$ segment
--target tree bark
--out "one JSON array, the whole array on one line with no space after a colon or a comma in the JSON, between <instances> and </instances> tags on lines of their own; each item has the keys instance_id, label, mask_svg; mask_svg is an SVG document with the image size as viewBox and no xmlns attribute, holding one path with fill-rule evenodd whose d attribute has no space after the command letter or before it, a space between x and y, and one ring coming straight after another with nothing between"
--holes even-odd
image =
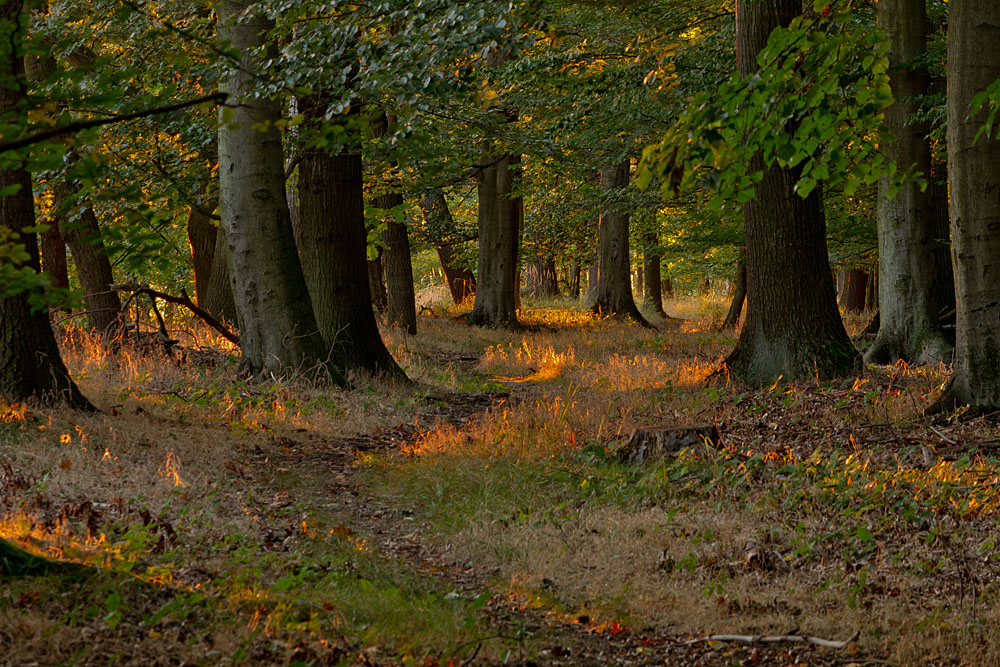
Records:
<instances>
[{"instance_id":1,"label":"tree bark","mask_svg":"<svg viewBox=\"0 0 1000 667\"><path fill-rule=\"evenodd\" d=\"M660 250L658 234L656 228L650 228L644 233L643 268L645 288L644 293L644 304L662 317L667 318L663 305L661 267L662 255Z\"/></svg>"},{"instance_id":2,"label":"tree bark","mask_svg":"<svg viewBox=\"0 0 1000 667\"><path fill-rule=\"evenodd\" d=\"M643 326L652 327L636 308L631 287L629 240L629 215L620 211L615 205L611 204L602 211L599 230L599 271L597 285L596 300L591 309L596 315L629 318ZM630 165L628 158L601 173L601 184L606 190L613 191L624 189L628 184Z\"/></svg>"},{"instance_id":3,"label":"tree bark","mask_svg":"<svg viewBox=\"0 0 1000 667\"><path fill-rule=\"evenodd\" d=\"M296 251L286 194L281 133L274 124L281 119L280 102L255 96L259 83L255 76L263 59L277 58L275 43L265 41L274 24L261 15L244 16L251 0L223 0L218 5L219 37L242 52L240 64L224 72L219 88L231 96L221 112L219 135L221 226L225 239L233 294L236 305L244 364L254 373L300 371L312 374L326 370L336 382L345 382L340 370L329 363L327 346L317 324L309 294Z\"/></svg>"},{"instance_id":4,"label":"tree bark","mask_svg":"<svg viewBox=\"0 0 1000 667\"><path fill-rule=\"evenodd\" d=\"M0 290L0 397L9 402L39 400L48 404L63 402L75 409L94 410L94 406L84 397L70 376L63 362L45 309L32 310L27 292L6 296ZM12 194L0 197L0 220L10 229L17 232L28 256L28 267L37 272L41 269L36 233L30 230L36 225L31 178L23 166L14 169L0 169L0 189L17 188ZM0 64L0 113L4 113L21 103L26 94L24 63L19 53L25 36L21 28L13 27L28 25L27 17L21 17L23 4L20 0L0 1L0 19L3 23L3 40L11 45Z\"/></svg>"},{"instance_id":5,"label":"tree bark","mask_svg":"<svg viewBox=\"0 0 1000 667\"><path fill-rule=\"evenodd\" d=\"M839 301L839 305L845 312L854 313L862 313L865 309L869 278L868 273L862 269L851 269L845 272L845 278Z\"/></svg>"},{"instance_id":6,"label":"tree bark","mask_svg":"<svg viewBox=\"0 0 1000 667\"><path fill-rule=\"evenodd\" d=\"M79 203L79 215L76 220L64 218L58 226L72 254L77 276L84 290L84 302L92 330L110 338L120 335L122 325L121 312L121 303L118 293L110 289L115 282L110 261L104 247L100 227L95 213L89 204ZM74 200L79 194L79 188L73 182L63 182L56 185L54 192L57 207L67 211L72 209Z\"/></svg>"},{"instance_id":7,"label":"tree bark","mask_svg":"<svg viewBox=\"0 0 1000 667\"><path fill-rule=\"evenodd\" d=\"M386 227L383 233L384 250L383 263L387 292L387 321L389 325L398 326L411 335L417 335L415 297L411 251L408 232L405 223L398 221L395 215L391 213L385 216ZM390 211L403 208L404 199L400 192L389 192L373 198L375 208ZM394 119L384 112L374 127L375 137L384 136L390 123Z\"/></svg>"},{"instance_id":8,"label":"tree bark","mask_svg":"<svg viewBox=\"0 0 1000 667\"><path fill-rule=\"evenodd\" d=\"M453 248L456 241L456 226L443 192L435 189L432 193L418 203L427 223L427 227L433 231L429 234L431 242L438 254L447 285L455 304L459 305L475 294L476 288L475 276L470 269L457 265Z\"/></svg>"},{"instance_id":9,"label":"tree bark","mask_svg":"<svg viewBox=\"0 0 1000 667\"><path fill-rule=\"evenodd\" d=\"M951 361L952 345L944 338L939 325L939 310L935 293L937 276L934 270L936 241L933 189L929 187L923 191L914 183L907 184L894 198L889 199L890 177L882 177L879 186L878 212L880 291L879 297L880 325L878 336L865 356L867 363L890 363L899 359L924 362ZM880 0L876 7L878 23L885 31L890 41L890 83L895 102L886 112L886 126L895 139L880 142L882 153L897 164L900 172L912 167L927 177L931 176L931 152L928 140L929 123L913 120L920 109L919 97L927 93L930 80L926 68L914 68L911 63L926 51L928 23L924 0Z\"/></svg>"},{"instance_id":10,"label":"tree bark","mask_svg":"<svg viewBox=\"0 0 1000 667\"><path fill-rule=\"evenodd\" d=\"M415 296L410 245L406 224L389 219L383 238L385 243L384 264L388 299L387 320L390 325L399 326L412 336L417 334L416 320ZM382 204L395 206L403 204L403 198L400 193L377 198Z\"/></svg>"},{"instance_id":11,"label":"tree bark","mask_svg":"<svg viewBox=\"0 0 1000 667\"><path fill-rule=\"evenodd\" d=\"M600 259L599 254L595 258L594 263L589 266L587 272L588 280L587 300L596 300L599 281L599 274L600 270L599 265Z\"/></svg>"},{"instance_id":12,"label":"tree bark","mask_svg":"<svg viewBox=\"0 0 1000 667\"><path fill-rule=\"evenodd\" d=\"M737 345L724 365L735 378L754 386L769 384L780 378L790 381L814 380L846 375L858 369L858 355L847 335L838 310L827 250L825 217L819 187L803 200L794 190L800 169L765 168L761 155L751 159L751 169L763 171L763 180L755 186L755 198L744 205L745 239L747 258L747 316ZM737 4L737 63L741 75L748 76L757 70L756 58L774 28L787 24L801 12L801 0L739 0Z\"/></svg>"},{"instance_id":13,"label":"tree bark","mask_svg":"<svg viewBox=\"0 0 1000 667\"><path fill-rule=\"evenodd\" d=\"M483 141L481 156L482 166L478 173L478 206L479 252L477 272L477 286L473 308L468 318L469 324L518 328L517 311L519 292L517 261L523 215L523 200L513 195L520 176L520 155L501 153L493 140L488 138ZM487 62L493 67L503 64L507 56L496 47L488 53ZM516 120L516 112L505 112L507 124Z\"/></svg>"},{"instance_id":14,"label":"tree bark","mask_svg":"<svg viewBox=\"0 0 1000 667\"><path fill-rule=\"evenodd\" d=\"M569 273L568 287L571 298L578 300L580 296L581 286L581 267L579 262L575 260L571 262Z\"/></svg>"},{"instance_id":15,"label":"tree bark","mask_svg":"<svg viewBox=\"0 0 1000 667\"><path fill-rule=\"evenodd\" d=\"M957 310L954 375L935 408L969 405L981 409L1000 407L1000 293L1000 142L996 138L996 127L991 136L984 133L975 140L987 113L983 111L969 118L970 102L974 96L1000 77L1000 5L992 0L952 0L949 4L947 129L951 211L951 229Z\"/></svg>"},{"instance_id":16,"label":"tree bark","mask_svg":"<svg viewBox=\"0 0 1000 667\"><path fill-rule=\"evenodd\" d=\"M204 211L215 207L208 202L199 206L192 205L189 209L187 229L191 249L195 280L196 300L197 305L216 317L229 322L237 322L237 317L226 259L225 238L221 230Z\"/></svg>"},{"instance_id":17,"label":"tree bark","mask_svg":"<svg viewBox=\"0 0 1000 667\"><path fill-rule=\"evenodd\" d=\"M369 286L372 297L372 306L376 316L382 316L388 311L388 296L384 278L383 261L383 249L379 247L375 259L367 260Z\"/></svg>"},{"instance_id":18,"label":"tree bark","mask_svg":"<svg viewBox=\"0 0 1000 667\"><path fill-rule=\"evenodd\" d=\"M747 292L747 271L746 248L741 246L738 251L735 273L735 287L730 308L724 321L720 327L720 331L734 330L737 326L742 312Z\"/></svg>"},{"instance_id":19,"label":"tree bark","mask_svg":"<svg viewBox=\"0 0 1000 667\"><path fill-rule=\"evenodd\" d=\"M362 155L358 151L345 148L335 155L323 149L311 147L304 150L299 167L299 184L302 242L301 251L302 263L320 328L331 350L332 362L343 368L405 380L406 376L390 355L381 337L373 311L367 264L367 238L364 215ZM315 124L323 122L327 105L322 95L315 95L300 99L300 111Z\"/></svg>"},{"instance_id":20,"label":"tree bark","mask_svg":"<svg viewBox=\"0 0 1000 667\"><path fill-rule=\"evenodd\" d=\"M67 247L60 231L58 218L54 218L46 222L50 228L40 234L41 248L42 270L51 277L53 287L59 289L67 289L69 285L68 272Z\"/></svg>"}]
</instances>

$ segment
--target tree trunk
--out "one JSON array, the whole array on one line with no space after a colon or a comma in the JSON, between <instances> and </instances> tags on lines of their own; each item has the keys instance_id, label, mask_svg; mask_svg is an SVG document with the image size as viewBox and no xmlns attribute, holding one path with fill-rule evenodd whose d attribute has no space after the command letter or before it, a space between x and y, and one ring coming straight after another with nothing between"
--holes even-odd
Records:
<instances>
[{"instance_id":1,"label":"tree trunk","mask_svg":"<svg viewBox=\"0 0 1000 667\"><path fill-rule=\"evenodd\" d=\"M190 246L194 276L196 302L201 308L205 308L206 296L209 282L212 271L218 233L218 228L199 206L191 205L188 212L187 233Z\"/></svg>"},{"instance_id":2,"label":"tree trunk","mask_svg":"<svg viewBox=\"0 0 1000 667\"><path fill-rule=\"evenodd\" d=\"M662 289L664 298L670 299L674 299L674 291L671 278L668 275L662 282Z\"/></svg>"},{"instance_id":3,"label":"tree trunk","mask_svg":"<svg viewBox=\"0 0 1000 667\"><path fill-rule=\"evenodd\" d=\"M302 263L320 328L331 349L332 361L340 367L405 380L406 376L390 355L381 337L373 311L367 264L367 238L364 215L362 155L347 149L333 155L323 149L307 148L303 153L299 168L299 182L302 242ZM323 121L327 106L322 96L310 96L300 100L300 109L306 118L318 124Z\"/></svg>"},{"instance_id":4,"label":"tree trunk","mask_svg":"<svg viewBox=\"0 0 1000 667\"><path fill-rule=\"evenodd\" d=\"M406 224L398 222L390 216L383 234L385 249L383 256L387 293L387 320L390 325L399 326L411 335L417 334L416 321L415 296L410 245ZM394 193L376 197L376 207L390 209L404 204L402 194Z\"/></svg>"},{"instance_id":5,"label":"tree trunk","mask_svg":"<svg viewBox=\"0 0 1000 667\"><path fill-rule=\"evenodd\" d=\"M597 290L599 282L599 263L600 259L599 254L595 257L595 262L588 267L587 276L588 274L588 281L587 300L596 300L597 296Z\"/></svg>"},{"instance_id":6,"label":"tree trunk","mask_svg":"<svg viewBox=\"0 0 1000 667\"><path fill-rule=\"evenodd\" d=\"M50 404L64 402L74 409L94 410L93 406L83 395L70 377L61 357L46 311L42 309L32 311L26 291L6 297L0 290L0 397L9 402L17 402L34 399ZM17 232L28 256L28 267L36 272L41 271L37 237L34 232L35 218L31 178L22 166L15 169L0 169L0 189L15 191L0 198L0 220L10 229ZM28 26L27 16L21 16L23 4L20 0L0 1L0 19L3 23L4 41L10 45L0 64L0 113L7 113L22 102L25 95L24 64L19 52L23 47L24 32L15 26ZM6 165L13 166L8 158Z\"/></svg>"},{"instance_id":7,"label":"tree trunk","mask_svg":"<svg viewBox=\"0 0 1000 667\"><path fill-rule=\"evenodd\" d=\"M40 234L42 270L50 276L52 287L58 289L69 289L68 272L67 247L59 228L59 221L57 217L46 222L50 228ZM63 310L68 313L71 309L64 305Z\"/></svg>"},{"instance_id":8,"label":"tree trunk","mask_svg":"<svg viewBox=\"0 0 1000 667\"><path fill-rule=\"evenodd\" d=\"M84 301L91 327L96 332L112 338L120 334L122 325L121 312L121 303L118 293L110 289L114 282L111 264L104 247L98 221L92 207L81 202L77 219L64 219L59 222L60 231L72 254L77 276L84 290ZM67 211L71 210L80 191L74 182L60 182L54 189L57 207Z\"/></svg>"},{"instance_id":9,"label":"tree trunk","mask_svg":"<svg viewBox=\"0 0 1000 667\"><path fill-rule=\"evenodd\" d=\"M435 189L431 194L420 201L419 205L427 223L427 227L434 231L428 235L438 254L447 285L455 304L459 305L476 293L476 280L471 270L457 265L453 248L456 241L456 226L443 192Z\"/></svg>"},{"instance_id":10,"label":"tree trunk","mask_svg":"<svg viewBox=\"0 0 1000 667\"><path fill-rule=\"evenodd\" d=\"M639 312L635 304L631 287L629 241L629 215L618 210L612 203L602 211L599 230L599 270L596 300L591 310L601 316L627 317L644 326L652 327ZM607 191L619 191L628 185L630 164L627 158L619 164L601 173L601 184Z\"/></svg>"},{"instance_id":11,"label":"tree trunk","mask_svg":"<svg viewBox=\"0 0 1000 667\"><path fill-rule=\"evenodd\" d=\"M478 188L479 253L475 302L468 321L472 324L514 327L519 327L516 313L518 284L517 279L517 259L522 208L522 199L512 197L520 157L509 154L498 157L487 147L482 158L486 163L497 162L480 170Z\"/></svg>"},{"instance_id":12,"label":"tree trunk","mask_svg":"<svg viewBox=\"0 0 1000 667\"><path fill-rule=\"evenodd\" d=\"M317 323L296 250L286 195L281 134L275 125L281 118L280 102L255 96L259 83L255 76L262 59L277 58L276 45L265 41L274 24L261 15L245 16L251 0L223 0L218 4L219 37L241 51L241 63L224 72L219 88L231 96L222 111L219 133L221 227L225 238L234 299L237 309L243 362L253 373L301 371L312 373L325 369L336 382L345 382L340 370L328 363L328 349Z\"/></svg>"},{"instance_id":13,"label":"tree trunk","mask_svg":"<svg viewBox=\"0 0 1000 667\"><path fill-rule=\"evenodd\" d=\"M784 169L777 165L767 168L758 154L752 160L751 169L763 171L763 180L755 186L756 198L744 204L744 214L747 261L747 315L737 346L726 361L726 367L735 378L755 386L769 384L781 377L790 382L844 376L858 368L858 356L846 333L838 310L826 245L826 224L819 187L803 200L794 190L800 169ZM756 58L774 28L787 24L801 12L801 0L739 0L737 4L737 63L741 75L748 76L757 70Z\"/></svg>"},{"instance_id":14,"label":"tree trunk","mask_svg":"<svg viewBox=\"0 0 1000 667\"><path fill-rule=\"evenodd\" d=\"M372 306L376 316L382 316L388 311L388 295L384 279L383 260L383 248L379 247L375 259L367 260L369 286L372 297Z\"/></svg>"},{"instance_id":15,"label":"tree trunk","mask_svg":"<svg viewBox=\"0 0 1000 667\"><path fill-rule=\"evenodd\" d=\"M852 269L847 271L839 302L840 307L846 312L851 313L860 313L865 310L866 298L869 279L867 272L862 269Z\"/></svg>"},{"instance_id":16,"label":"tree trunk","mask_svg":"<svg viewBox=\"0 0 1000 667\"><path fill-rule=\"evenodd\" d=\"M536 299L547 299L559 297L555 260L551 258L543 258L539 262L529 262L525 268L525 290L527 294Z\"/></svg>"},{"instance_id":17,"label":"tree trunk","mask_svg":"<svg viewBox=\"0 0 1000 667\"><path fill-rule=\"evenodd\" d=\"M933 230L933 248L935 275L933 291L935 307L938 315L949 313L955 310L956 303L953 266L952 266L947 174L947 166L941 166L940 173L934 173L932 182L934 215ZM954 344L953 336L950 342Z\"/></svg>"},{"instance_id":18,"label":"tree trunk","mask_svg":"<svg viewBox=\"0 0 1000 667\"><path fill-rule=\"evenodd\" d=\"M655 312L666 319L667 316L663 306L661 267L662 254L660 250L658 234L656 228L650 228L644 233L643 270L645 287L644 296L644 303Z\"/></svg>"},{"instance_id":19,"label":"tree trunk","mask_svg":"<svg viewBox=\"0 0 1000 667\"><path fill-rule=\"evenodd\" d=\"M738 249L738 254L735 272L735 286L730 308L726 317L720 328L720 331L733 330L737 327L743 308L747 292L747 271L746 248L742 246Z\"/></svg>"},{"instance_id":20,"label":"tree trunk","mask_svg":"<svg viewBox=\"0 0 1000 667\"><path fill-rule=\"evenodd\" d=\"M485 139L480 159L484 166L478 171L478 206L479 252L477 272L477 286L474 305L468 319L470 324L518 328L517 311L519 292L517 261L523 215L523 200L513 194L520 176L521 156L501 153L493 140ZM507 57L497 48L492 48L486 61L492 67L501 65ZM516 112L506 112L508 125L516 119Z\"/></svg>"},{"instance_id":21,"label":"tree trunk","mask_svg":"<svg viewBox=\"0 0 1000 667\"><path fill-rule=\"evenodd\" d=\"M971 99L1000 77L1000 4L992 0L952 0L949 4L947 124L951 212L951 226L957 307L956 342L953 377L936 407L950 408L957 405L969 405L979 408L1000 408L1000 293L1000 144L995 134L976 137L986 117L985 110L969 118Z\"/></svg>"},{"instance_id":22,"label":"tree trunk","mask_svg":"<svg viewBox=\"0 0 1000 667\"><path fill-rule=\"evenodd\" d=\"M879 288L880 329L875 341L864 357L868 363L889 363L900 359L925 362L950 361L953 347L943 336L939 325L934 254L936 245L933 194L932 187L923 191L915 184L907 184L893 199L888 198L892 178L883 176L879 183L878 218L880 275ZM912 119L920 110L920 97L928 92L929 78L926 68L914 68L911 63L926 52L928 24L924 0L880 0L876 7L878 22L890 40L890 83L895 102L886 112L886 126L896 140L880 142L882 153L897 164L900 172L912 167L927 177L931 175L931 152L928 140L929 124Z\"/></svg>"},{"instance_id":23,"label":"tree trunk","mask_svg":"<svg viewBox=\"0 0 1000 667\"><path fill-rule=\"evenodd\" d=\"M383 233L384 251L384 269L387 291L387 324L400 327L412 336L417 334L415 298L411 251L407 227L404 223L399 221L393 212L385 216L386 227ZM391 192L374 197L374 207L388 211L401 210L404 203L403 195L398 192ZM376 123L373 134L377 137L385 135L390 122L395 120L384 112Z\"/></svg>"},{"instance_id":24,"label":"tree trunk","mask_svg":"<svg viewBox=\"0 0 1000 667\"><path fill-rule=\"evenodd\" d=\"M571 262L569 273L568 287L571 298L578 300L580 296L581 286L581 267L579 262L575 260Z\"/></svg>"},{"instance_id":25,"label":"tree trunk","mask_svg":"<svg viewBox=\"0 0 1000 667\"><path fill-rule=\"evenodd\" d=\"M640 300L645 298L644 271L644 266L637 266L635 272L635 287L634 294L639 296Z\"/></svg>"}]
</instances>

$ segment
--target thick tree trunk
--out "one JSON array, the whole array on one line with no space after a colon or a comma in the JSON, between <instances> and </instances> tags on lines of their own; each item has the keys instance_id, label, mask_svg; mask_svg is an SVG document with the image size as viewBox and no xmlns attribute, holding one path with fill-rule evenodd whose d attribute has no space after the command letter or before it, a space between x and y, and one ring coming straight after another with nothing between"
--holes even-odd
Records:
<instances>
[{"instance_id":1,"label":"thick tree trunk","mask_svg":"<svg viewBox=\"0 0 1000 667\"><path fill-rule=\"evenodd\" d=\"M75 409L94 410L93 406L83 395L70 377L61 356L45 309L32 311L26 292L4 297L0 290L0 397L9 402L36 400L51 403L64 402ZM28 258L28 266L36 272L41 270L37 237L34 232L35 218L31 179L24 167L15 169L0 169L0 189L15 191L0 198L0 221L10 229L18 232ZM20 21L23 4L20 0L8 0L0 3L3 39L11 45L0 64L0 114L20 104L25 94L24 64L17 51L22 48L24 33L11 27L29 25L26 20Z\"/></svg>"},{"instance_id":2,"label":"thick tree trunk","mask_svg":"<svg viewBox=\"0 0 1000 667\"><path fill-rule=\"evenodd\" d=\"M629 215L618 210L617 205L611 204L602 211L599 230L599 270L596 300L591 310L601 316L627 317L644 326L651 326L639 312L635 304L631 287L629 241ZM629 160L625 159L621 163L601 173L601 184L605 189L614 192L624 188L628 185L630 167Z\"/></svg>"},{"instance_id":3,"label":"thick tree trunk","mask_svg":"<svg viewBox=\"0 0 1000 667\"><path fill-rule=\"evenodd\" d=\"M219 132L221 227L225 238L233 294L237 310L244 364L254 373L301 371L309 373L327 370L336 382L345 381L339 369L328 363L329 348L320 332L297 254L286 197L282 140L276 124L282 117L279 101L255 96L259 85L255 75L262 59L277 58L275 44L266 42L267 34L275 25L261 15L245 16L251 0L223 0L218 5L219 37L241 51L241 64L224 72L219 89L231 95L222 115ZM227 110L233 114L231 119L224 116Z\"/></svg>"},{"instance_id":4,"label":"thick tree trunk","mask_svg":"<svg viewBox=\"0 0 1000 667\"><path fill-rule=\"evenodd\" d=\"M738 251L735 273L735 278L733 296L730 308L724 321L720 327L720 331L734 330L737 326L742 312L747 292L747 271L746 248L741 246Z\"/></svg>"},{"instance_id":5,"label":"thick tree trunk","mask_svg":"<svg viewBox=\"0 0 1000 667\"><path fill-rule=\"evenodd\" d=\"M383 259L383 249L379 246L376 258L367 261L369 287L371 292L373 309L376 316L380 316L385 315L388 309L388 296L384 278Z\"/></svg>"},{"instance_id":6,"label":"thick tree trunk","mask_svg":"<svg viewBox=\"0 0 1000 667\"><path fill-rule=\"evenodd\" d=\"M845 278L839 301L839 305L846 313L862 313L865 309L869 278L868 273L862 269L851 269L845 272Z\"/></svg>"},{"instance_id":7,"label":"thick tree trunk","mask_svg":"<svg viewBox=\"0 0 1000 667\"><path fill-rule=\"evenodd\" d=\"M120 334L122 325L121 314L121 303L118 293L110 289L114 282L111 264L103 244L101 231L93 207L81 202L78 217L74 219L63 219L60 223L60 230L72 254L77 276L84 290L84 301L91 329L107 337L114 337ZM55 186L56 206L69 211L79 191L74 183L64 182Z\"/></svg>"},{"instance_id":8,"label":"thick tree trunk","mask_svg":"<svg viewBox=\"0 0 1000 667\"><path fill-rule=\"evenodd\" d=\"M456 226L443 192L436 190L419 202L420 207L429 229L433 230L429 234L431 243L437 251L448 288L455 304L459 305L476 293L476 279L470 269L457 265L453 248L457 234Z\"/></svg>"},{"instance_id":9,"label":"thick tree trunk","mask_svg":"<svg viewBox=\"0 0 1000 667\"><path fill-rule=\"evenodd\" d=\"M984 133L976 139L987 113L983 111L969 118L970 102L974 96L1000 77L1000 4L992 0L952 0L949 4L947 129L951 211L951 222L957 310L954 374L937 407L949 408L958 405L970 405L979 408L1000 408L1000 303L1000 146L994 126L992 137Z\"/></svg>"},{"instance_id":10,"label":"thick tree trunk","mask_svg":"<svg viewBox=\"0 0 1000 667\"><path fill-rule=\"evenodd\" d=\"M469 317L470 324L517 328L519 324L516 315L518 291L517 261L523 201L512 196L519 170L520 157L509 154L497 156L486 142L482 160L489 165L480 170L478 178L478 195L479 253L475 302Z\"/></svg>"},{"instance_id":11,"label":"thick tree trunk","mask_svg":"<svg viewBox=\"0 0 1000 667\"><path fill-rule=\"evenodd\" d=\"M405 380L406 376L390 355L381 337L373 312L367 265L367 238L364 216L362 156L359 152L344 151L335 155L318 148L309 148L303 152L299 168L299 182L302 240L302 265L308 283L320 329L331 348L332 361L340 367ZM326 105L320 96L312 96L300 100L301 113L318 124L325 117Z\"/></svg>"},{"instance_id":12,"label":"thick tree trunk","mask_svg":"<svg viewBox=\"0 0 1000 667\"><path fill-rule=\"evenodd\" d=\"M519 296L518 253L523 216L523 200L514 196L520 175L521 156L501 153L493 140L488 138L483 141L483 147L480 159L483 165L478 174L478 206L479 252L477 271L477 288L473 308L468 318L469 324L518 328L517 312ZM498 48L492 48L488 54L487 63L492 67L502 65L509 55ZM506 123L516 121L516 112L506 111Z\"/></svg>"},{"instance_id":13,"label":"thick tree trunk","mask_svg":"<svg viewBox=\"0 0 1000 667\"><path fill-rule=\"evenodd\" d=\"M188 237L191 248L195 279L196 301L198 306L220 319L230 322L236 322L237 318L226 258L225 240L223 232L204 211L215 207L210 204L190 207L187 226Z\"/></svg>"},{"instance_id":14,"label":"thick tree trunk","mask_svg":"<svg viewBox=\"0 0 1000 667\"><path fill-rule=\"evenodd\" d=\"M880 329L875 341L864 357L868 363L889 363L900 359L925 362L950 361L953 347L944 337L939 326L934 255L936 246L933 195L932 187L922 191L917 184L907 184L893 199L888 198L892 179L884 176L879 183L879 248L880 274L879 289ZM881 0L877 5L878 21L890 40L890 83L895 103L886 111L886 126L896 140L880 142L883 154L897 164L900 172L912 167L927 177L931 175L931 151L927 138L929 123L914 120L914 115L920 111L920 97L928 92L929 78L926 68L914 68L911 63L926 51L928 25L924 0Z\"/></svg>"},{"instance_id":15,"label":"thick tree trunk","mask_svg":"<svg viewBox=\"0 0 1000 667\"><path fill-rule=\"evenodd\" d=\"M645 287L644 294L644 304L662 317L667 318L666 312L663 307L661 264L662 257L657 230L651 227L643 234L644 245L643 254L643 269Z\"/></svg>"},{"instance_id":16,"label":"thick tree trunk","mask_svg":"<svg viewBox=\"0 0 1000 667\"><path fill-rule=\"evenodd\" d=\"M764 171L763 179L755 188L756 198L744 204L744 212L747 258L747 315L737 346L726 361L726 367L735 378L756 386L772 383L780 377L788 381L813 380L847 375L858 368L858 355L846 333L838 310L826 245L826 224L819 187L804 200L794 191L799 169L766 168L761 156L752 159L751 169ZM737 60L740 73L747 77L757 70L756 58L774 28L787 24L801 12L801 0L739 0L737 4Z\"/></svg>"},{"instance_id":17,"label":"thick tree trunk","mask_svg":"<svg viewBox=\"0 0 1000 667\"><path fill-rule=\"evenodd\" d=\"M383 262L387 291L387 320L390 325L398 326L411 335L417 334L416 321L415 294L409 236L405 223L398 222L391 215L386 223L386 228L383 234L384 249ZM390 209L404 204L402 194L394 193L376 197L375 206L379 208Z\"/></svg>"}]
</instances>

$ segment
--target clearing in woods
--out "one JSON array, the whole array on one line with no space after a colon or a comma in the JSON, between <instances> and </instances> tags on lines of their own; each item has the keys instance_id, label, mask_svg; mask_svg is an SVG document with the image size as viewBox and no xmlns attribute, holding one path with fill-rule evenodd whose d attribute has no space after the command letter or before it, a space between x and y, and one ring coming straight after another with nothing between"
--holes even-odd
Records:
<instances>
[{"instance_id":1,"label":"clearing in woods","mask_svg":"<svg viewBox=\"0 0 1000 667\"><path fill-rule=\"evenodd\" d=\"M408 389L356 376L352 392L292 382L239 379L235 356L204 332L193 332L184 359L126 351L111 353L76 332L65 339L65 356L84 390L104 411L95 415L32 408L8 410L0 424L0 534L37 553L88 564L92 575L21 576L0 580L0 664L689 664L999 663L997 511L1000 506L997 424L989 418L926 420L921 412L947 375L943 367L878 366L849 381L749 390L706 378L736 339L712 330L726 304L690 300L667 307L685 322L652 330L601 320L565 306L525 308L526 332L469 328L443 307L423 312L417 337L384 331L390 350L419 386ZM721 436L631 463L621 457L635 428L714 425ZM847 644L833 649L793 639L811 637ZM744 635L754 643L707 638L711 635Z\"/></svg>"}]
</instances>

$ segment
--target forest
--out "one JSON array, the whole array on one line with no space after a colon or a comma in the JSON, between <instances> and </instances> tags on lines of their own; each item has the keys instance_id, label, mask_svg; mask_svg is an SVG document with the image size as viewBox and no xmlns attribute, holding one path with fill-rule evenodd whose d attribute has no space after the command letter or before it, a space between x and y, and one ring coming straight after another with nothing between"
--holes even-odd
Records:
<instances>
[{"instance_id":1,"label":"forest","mask_svg":"<svg viewBox=\"0 0 1000 667\"><path fill-rule=\"evenodd\" d=\"M368 0L0 0L0 665L501 665L1000 664L1000 357L1000 4L994 0Z\"/></svg>"}]
</instances>

